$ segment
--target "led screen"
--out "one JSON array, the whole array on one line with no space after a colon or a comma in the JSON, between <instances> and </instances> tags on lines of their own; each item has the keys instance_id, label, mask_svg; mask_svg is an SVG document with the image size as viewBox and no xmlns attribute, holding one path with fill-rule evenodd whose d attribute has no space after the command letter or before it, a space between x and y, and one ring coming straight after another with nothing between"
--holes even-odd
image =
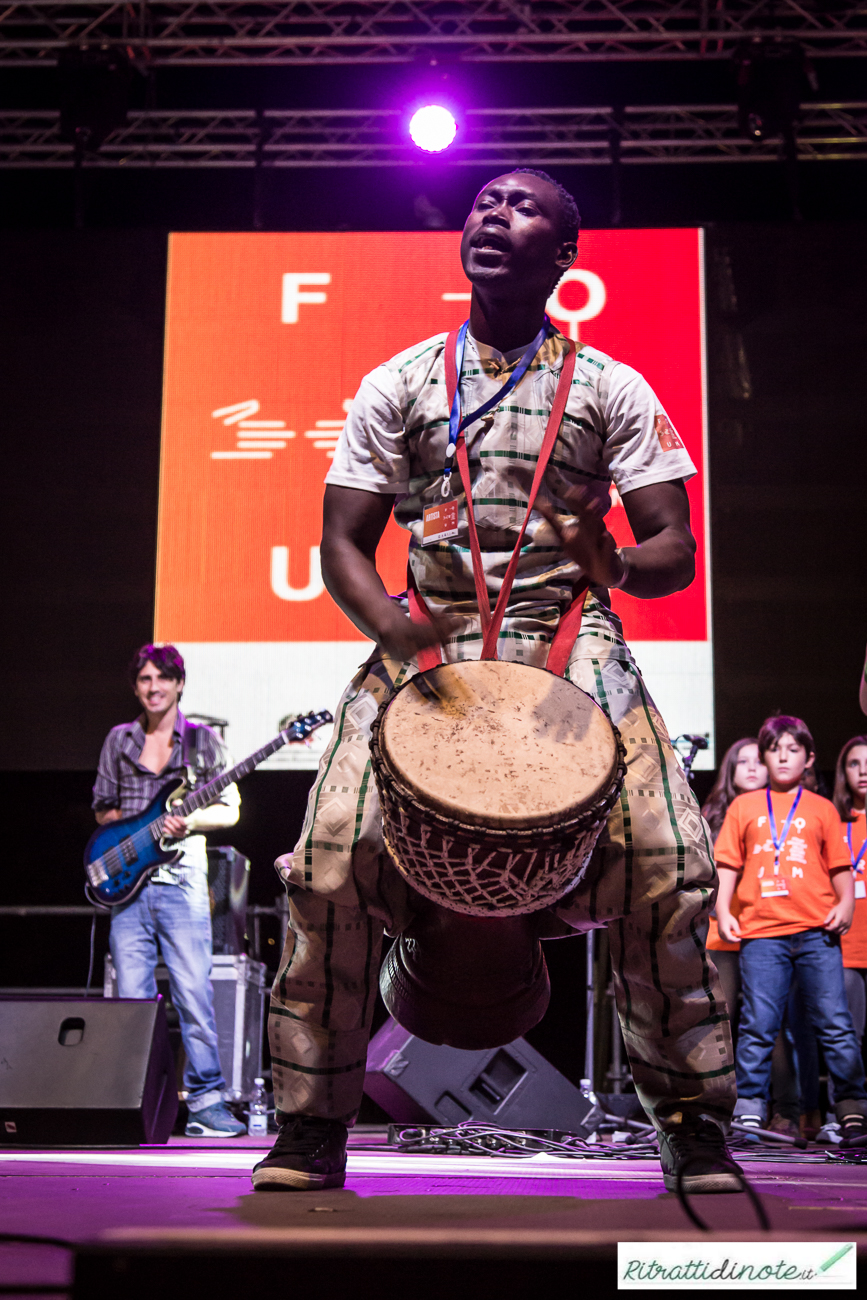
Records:
<instances>
[{"instance_id":1,"label":"led screen","mask_svg":"<svg viewBox=\"0 0 867 1300\"><path fill-rule=\"evenodd\" d=\"M469 287L461 270L458 233L181 234L170 236L155 639L177 643L188 663L185 709L229 720L227 739L236 758L268 740L284 716L333 706L370 646L325 593L318 562L323 481L349 406L363 375L381 361L433 333L457 327L468 315ZM583 231L577 266L561 281L548 307L562 331L637 367L655 388L699 471L688 487L698 548L697 578L687 591L654 602L614 594L630 645L672 733L707 732L712 743L697 765L713 766L713 707L704 431L702 240L696 229ZM379 548L378 565L390 592L405 588L406 534L391 523ZM282 749L270 766L314 767L327 738L321 731L309 749ZM608 524L620 542L632 540L623 509L614 490Z\"/></svg>"}]
</instances>

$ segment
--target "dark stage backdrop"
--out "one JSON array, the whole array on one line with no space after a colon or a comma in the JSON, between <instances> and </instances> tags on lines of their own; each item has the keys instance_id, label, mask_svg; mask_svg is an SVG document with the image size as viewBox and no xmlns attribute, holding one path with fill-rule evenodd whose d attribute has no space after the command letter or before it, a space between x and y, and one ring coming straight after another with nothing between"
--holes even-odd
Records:
<instances>
[{"instance_id":1,"label":"dark stage backdrop","mask_svg":"<svg viewBox=\"0 0 867 1300\"><path fill-rule=\"evenodd\" d=\"M2 487L5 631L2 641L3 674L11 674L3 722L0 764L6 770L93 768L106 730L130 712L124 670L133 649L151 636L156 537L166 240L160 232L3 233L0 237L0 407L5 447Z\"/></svg>"}]
</instances>

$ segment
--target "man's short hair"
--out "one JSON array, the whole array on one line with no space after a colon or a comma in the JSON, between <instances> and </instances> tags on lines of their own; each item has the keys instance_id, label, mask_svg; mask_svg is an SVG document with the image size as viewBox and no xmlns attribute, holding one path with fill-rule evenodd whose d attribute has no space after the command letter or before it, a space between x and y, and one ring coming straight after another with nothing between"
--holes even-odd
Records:
<instances>
[{"instance_id":1,"label":"man's short hair","mask_svg":"<svg viewBox=\"0 0 867 1300\"><path fill-rule=\"evenodd\" d=\"M561 233L564 242L577 242L581 223L580 213L574 198L565 188L544 170L527 167L514 168L510 174L528 174L543 180L553 187L557 194L559 202L560 225Z\"/></svg>"},{"instance_id":2,"label":"man's short hair","mask_svg":"<svg viewBox=\"0 0 867 1300\"><path fill-rule=\"evenodd\" d=\"M135 654L129 666L129 677L131 684L135 687L138 675L149 661L153 663L160 673L169 678L181 682L185 681L185 671L184 660L176 647L170 644L145 644Z\"/></svg>"},{"instance_id":3,"label":"man's short hair","mask_svg":"<svg viewBox=\"0 0 867 1300\"><path fill-rule=\"evenodd\" d=\"M811 733L803 720L790 715L779 714L766 719L759 732L758 741L760 756L776 748L783 734L790 734L794 740L805 749L808 755L815 753L815 744Z\"/></svg>"}]
</instances>

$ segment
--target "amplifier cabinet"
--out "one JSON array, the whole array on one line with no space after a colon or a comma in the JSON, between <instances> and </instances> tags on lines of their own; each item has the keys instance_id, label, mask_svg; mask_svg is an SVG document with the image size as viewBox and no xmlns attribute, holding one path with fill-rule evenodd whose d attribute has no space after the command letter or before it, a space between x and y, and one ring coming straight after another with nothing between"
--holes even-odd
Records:
<instances>
[{"instance_id":1,"label":"amplifier cabinet","mask_svg":"<svg viewBox=\"0 0 867 1300\"><path fill-rule=\"evenodd\" d=\"M213 952L219 954L243 954L245 946L246 915L250 866L250 860L232 846L207 846L208 882L211 911Z\"/></svg>"},{"instance_id":2,"label":"amplifier cabinet","mask_svg":"<svg viewBox=\"0 0 867 1300\"><path fill-rule=\"evenodd\" d=\"M227 1085L226 1098L236 1101L252 1099L255 1078L261 1076L264 1003L269 991L266 987L266 968L264 963L254 961L244 954L216 954L213 959L212 982L221 1065Z\"/></svg>"}]
</instances>

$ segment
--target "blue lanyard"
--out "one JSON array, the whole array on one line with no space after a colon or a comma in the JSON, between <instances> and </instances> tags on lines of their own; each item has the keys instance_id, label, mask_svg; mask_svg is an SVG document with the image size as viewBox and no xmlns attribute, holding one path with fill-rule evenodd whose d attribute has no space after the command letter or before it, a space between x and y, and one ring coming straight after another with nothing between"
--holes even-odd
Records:
<instances>
[{"instance_id":1,"label":"blue lanyard","mask_svg":"<svg viewBox=\"0 0 867 1300\"><path fill-rule=\"evenodd\" d=\"M867 839L866 837L856 857L854 853L852 843L852 822L847 824L847 838L853 872L863 871L861 864L867 849Z\"/></svg>"},{"instance_id":2,"label":"blue lanyard","mask_svg":"<svg viewBox=\"0 0 867 1300\"><path fill-rule=\"evenodd\" d=\"M462 418L460 403L460 390L464 350L469 321L464 322L458 333L455 354L457 383L449 419L449 441L446 453L441 494L446 499L451 493L450 481L459 433L500 403L518 384L528 369L545 340L549 323L546 315L544 324L534 339L525 350L516 368L494 396L474 411Z\"/></svg>"},{"instance_id":3,"label":"blue lanyard","mask_svg":"<svg viewBox=\"0 0 867 1300\"><path fill-rule=\"evenodd\" d=\"M778 839L772 804L770 788L766 789L767 802L771 835L775 850L775 875L778 871L780 854L784 846L797 808L804 788L800 786L797 794L785 820L781 834Z\"/></svg>"}]
</instances>

